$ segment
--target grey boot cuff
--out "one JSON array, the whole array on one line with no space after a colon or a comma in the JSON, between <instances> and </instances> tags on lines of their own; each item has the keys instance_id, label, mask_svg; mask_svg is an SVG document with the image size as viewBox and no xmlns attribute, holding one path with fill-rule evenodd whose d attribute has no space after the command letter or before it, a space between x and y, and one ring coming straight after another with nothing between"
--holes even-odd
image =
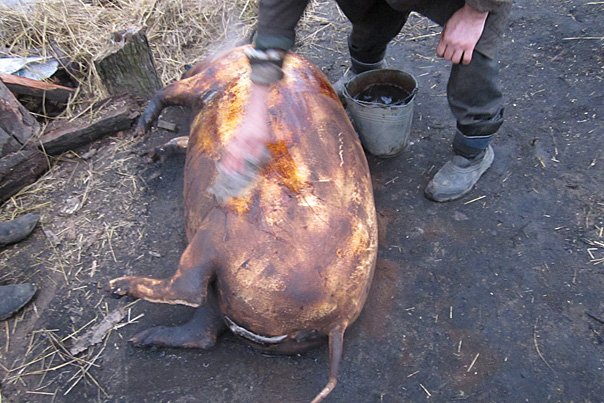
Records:
<instances>
[{"instance_id":1,"label":"grey boot cuff","mask_svg":"<svg viewBox=\"0 0 604 403\"><path fill-rule=\"evenodd\" d=\"M384 68L385 64L384 59L374 63L366 63L359 61L352 57L351 58L351 66L352 70L355 74L359 74L366 71L374 70Z\"/></svg>"}]
</instances>

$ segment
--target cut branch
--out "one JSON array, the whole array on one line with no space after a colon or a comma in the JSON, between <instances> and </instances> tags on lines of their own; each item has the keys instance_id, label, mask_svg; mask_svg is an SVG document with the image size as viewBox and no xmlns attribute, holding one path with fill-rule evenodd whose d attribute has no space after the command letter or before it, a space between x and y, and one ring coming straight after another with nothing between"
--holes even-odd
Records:
<instances>
[{"instance_id":1,"label":"cut branch","mask_svg":"<svg viewBox=\"0 0 604 403\"><path fill-rule=\"evenodd\" d=\"M92 112L72 121L55 121L50 124L41 139L43 149L50 155L55 155L78 148L105 137L130 128L136 117L140 114L138 104L130 95L123 95L105 100L95 108Z\"/></svg>"}]
</instances>

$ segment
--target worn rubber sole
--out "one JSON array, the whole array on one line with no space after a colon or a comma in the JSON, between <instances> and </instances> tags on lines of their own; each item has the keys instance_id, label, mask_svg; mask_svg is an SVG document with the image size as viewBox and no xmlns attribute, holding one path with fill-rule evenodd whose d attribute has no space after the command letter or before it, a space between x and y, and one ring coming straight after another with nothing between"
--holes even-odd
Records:
<instances>
[{"instance_id":1,"label":"worn rubber sole","mask_svg":"<svg viewBox=\"0 0 604 403\"><path fill-rule=\"evenodd\" d=\"M479 162L465 166L461 166L455 162L463 158L458 156L448 161L437 173L427 186L424 192L425 196L429 199L438 202L444 202L456 200L462 197L472 190L474 186L487 169L491 166L494 159L494 153L492 147L489 145L486 151L484 158Z\"/></svg>"}]
</instances>

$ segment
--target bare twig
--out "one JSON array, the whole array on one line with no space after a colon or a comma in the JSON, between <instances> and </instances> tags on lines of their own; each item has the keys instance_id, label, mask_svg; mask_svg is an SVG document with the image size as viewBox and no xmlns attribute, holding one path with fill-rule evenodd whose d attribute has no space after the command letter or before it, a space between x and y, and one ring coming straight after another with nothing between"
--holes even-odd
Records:
<instances>
[{"instance_id":1,"label":"bare twig","mask_svg":"<svg viewBox=\"0 0 604 403\"><path fill-rule=\"evenodd\" d=\"M533 339L536 350L539 356L542 360L547 366L549 368L553 371L555 372L553 368L550 365L545 359L539 348L537 340L537 322L534 327L534 330Z\"/></svg>"},{"instance_id":2,"label":"bare twig","mask_svg":"<svg viewBox=\"0 0 604 403\"><path fill-rule=\"evenodd\" d=\"M604 324L604 320L597 317L593 315L588 312L586 312L586 315L592 319L600 323L600 324Z\"/></svg>"},{"instance_id":3,"label":"bare twig","mask_svg":"<svg viewBox=\"0 0 604 403\"><path fill-rule=\"evenodd\" d=\"M604 37L569 37L567 38L563 38L563 40L604 40Z\"/></svg>"}]
</instances>

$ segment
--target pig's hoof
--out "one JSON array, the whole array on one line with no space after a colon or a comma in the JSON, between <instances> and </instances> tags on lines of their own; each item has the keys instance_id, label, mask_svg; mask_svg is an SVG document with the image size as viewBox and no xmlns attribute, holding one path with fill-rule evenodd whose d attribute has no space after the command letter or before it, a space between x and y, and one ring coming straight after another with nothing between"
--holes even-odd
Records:
<instances>
[{"instance_id":1,"label":"pig's hoof","mask_svg":"<svg viewBox=\"0 0 604 403\"><path fill-rule=\"evenodd\" d=\"M141 118L138 123L134 131L134 136L138 137L142 137L148 135L150 131L153 121L149 121L148 119Z\"/></svg>"},{"instance_id":2,"label":"pig's hoof","mask_svg":"<svg viewBox=\"0 0 604 403\"><path fill-rule=\"evenodd\" d=\"M130 281L126 278L116 278L118 279L111 280L105 290L115 296L121 297L127 295L130 289Z\"/></svg>"},{"instance_id":3,"label":"pig's hoof","mask_svg":"<svg viewBox=\"0 0 604 403\"><path fill-rule=\"evenodd\" d=\"M146 155L146 160L147 164L151 164L159 161L160 163L164 163L167 159L167 153L164 147L158 147L151 150L147 151Z\"/></svg>"},{"instance_id":4,"label":"pig's hoof","mask_svg":"<svg viewBox=\"0 0 604 403\"><path fill-rule=\"evenodd\" d=\"M158 326L146 330L139 333L129 340L133 345L140 348L149 347L167 347L190 348L196 348L207 349L215 345L216 341L216 335L205 332L201 329L194 331L183 326L172 327Z\"/></svg>"}]
</instances>

